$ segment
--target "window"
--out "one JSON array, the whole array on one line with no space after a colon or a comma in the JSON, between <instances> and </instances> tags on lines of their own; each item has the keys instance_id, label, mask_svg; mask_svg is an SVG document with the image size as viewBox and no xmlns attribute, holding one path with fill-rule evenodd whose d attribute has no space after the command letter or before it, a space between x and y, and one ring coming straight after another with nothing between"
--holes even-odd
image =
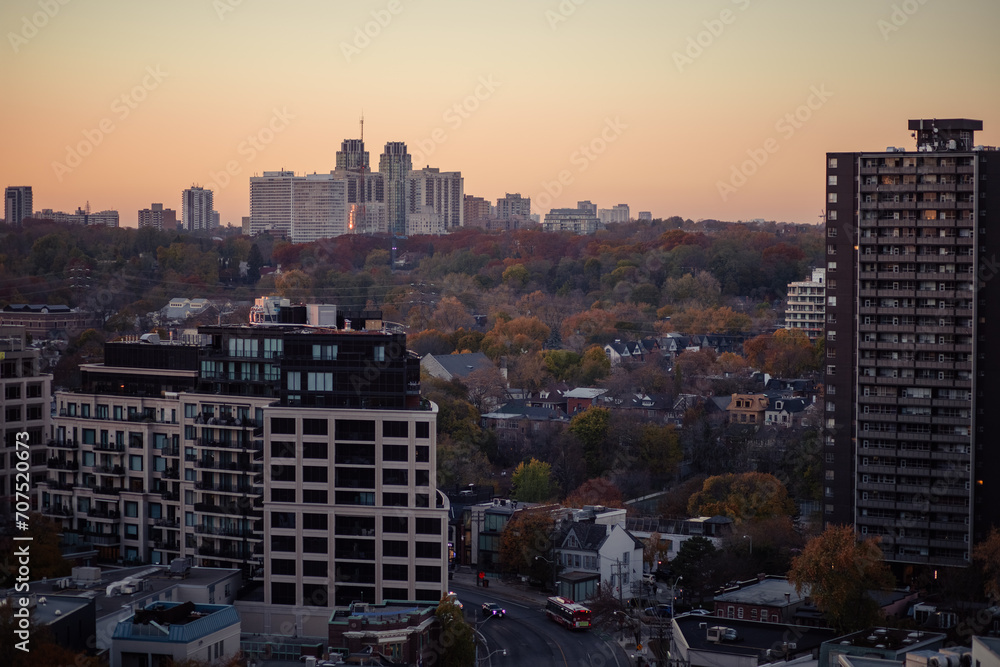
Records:
<instances>
[{"instance_id":1,"label":"window","mask_svg":"<svg viewBox=\"0 0 1000 667\"><path fill-rule=\"evenodd\" d=\"M385 345L377 345L373 347L373 360L377 362L385 362Z\"/></svg>"},{"instance_id":2,"label":"window","mask_svg":"<svg viewBox=\"0 0 1000 667\"><path fill-rule=\"evenodd\" d=\"M295 458L295 443L286 441L271 441L271 454L272 458Z\"/></svg>"},{"instance_id":3,"label":"window","mask_svg":"<svg viewBox=\"0 0 1000 667\"><path fill-rule=\"evenodd\" d=\"M296 525L296 516L294 512L271 512L271 528L283 528L294 529Z\"/></svg>"},{"instance_id":4,"label":"window","mask_svg":"<svg viewBox=\"0 0 1000 667\"><path fill-rule=\"evenodd\" d=\"M319 537L305 536L302 538L303 550L304 553L317 553L326 554L329 550L327 537Z\"/></svg>"},{"instance_id":5,"label":"window","mask_svg":"<svg viewBox=\"0 0 1000 667\"><path fill-rule=\"evenodd\" d=\"M405 507L409 505L408 500L408 493L383 493L383 498L382 505L390 507Z\"/></svg>"},{"instance_id":6,"label":"window","mask_svg":"<svg viewBox=\"0 0 1000 667\"><path fill-rule=\"evenodd\" d=\"M404 445L383 445L383 461L399 461L406 462L408 459L408 447Z\"/></svg>"},{"instance_id":7,"label":"window","mask_svg":"<svg viewBox=\"0 0 1000 667\"><path fill-rule=\"evenodd\" d=\"M129 460L129 469L132 471L143 471L143 459L141 455L130 455Z\"/></svg>"},{"instance_id":8,"label":"window","mask_svg":"<svg viewBox=\"0 0 1000 667\"><path fill-rule=\"evenodd\" d=\"M837 175L829 175L828 178L828 185L831 186L836 186L837 184Z\"/></svg>"},{"instance_id":9,"label":"window","mask_svg":"<svg viewBox=\"0 0 1000 667\"><path fill-rule=\"evenodd\" d=\"M325 419L303 419L303 435L328 435L328 421Z\"/></svg>"},{"instance_id":10,"label":"window","mask_svg":"<svg viewBox=\"0 0 1000 667\"><path fill-rule=\"evenodd\" d=\"M830 157L832 158L828 158L828 168L829 168L833 169L838 167L838 158L834 158Z\"/></svg>"},{"instance_id":11,"label":"window","mask_svg":"<svg viewBox=\"0 0 1000 667\"><path fill-rule=\"evenodd\" d=\"M328 459L328 443L313 443L307 442L303 444L303 458L308 459Z\"/></svg>"},{"instance_id":12,"label":"window","mask_svg":"<svg viewBox=\"0 0 1000 667\"><path fill-rule=\"evenodd\" d=\"M415 556L418 558L440 558L441 554L441 543L437 542L416 542L415 547Z\"/></svg>"},{"instance_id":13,"label":"window","mask_svg":"<svg viewBox=\"0 0 1000 667\"><path fill-rule=\"evenodd\" d=\"M314 360L337 360L338 346L331 344L314 344L312 347L312 356Z\"/></svg>"},{"instance_id":14,"label":"window","mask_svg":"<svg viewBox=\"0 0 1000 667\"><path fill-rule=\"evenodd\" d=\"M138 525L126 523L125 526L125 537L131 539L138 539Z\"/></svg>"},{"instance_id":15,"label":"window","mask_svg":"<svg viewBox=\"0 0 1000 667\"><path fill-rule=\"evenodd\" d=\"M271 434L295 434L296 432L295 418L281 418L273 417L271 420Z\"/></svg>"},{"instance_id":16,"label":"window","mask_svg":"<svg viewBox=\"0 0 1000 667\"><path fill-rule=\"evenodd\" d=\"M138 517L138 503L133 501L126 501L124 504L124 511L126 517Z\"/></svg>"},{"instance_id":17,"label":"window","mask_svg":"<svg viewBox=\"0 0 1000 667\"><path fill-rule=\"evenodd\" d=\"M387 421L389 420L383 422L383 438L407 438L409 434L409 423L405 421Z\"/></svg>"},{"instance_id":18,"label":"window","mask_svg":"<svg viewBox=\"0 0 1000 667\"><path fill-rule=\"evenodd\" d=\"M827 231L828 237L832 238L837 237L837 235L838 231L836 227L828 227Z\"/></svg>"},{"instance_id":19,"label":"window","mask_svg":"<svg viewBox=\"0 0 1000 667\"><path fill-rule=\"evenodd\" d=\"M416 581L421 582L437 582L441 581L441 566L428 566L418 565L415 567L416 573Z\"/></svg>"},{"instance_id":20,"label":"window","mask_svg":"<svg viewBox=\"0 0 1000 667\"><path fill-rule=\"evenodd\" d=\"M431 534L436 535L441 533L441 523L439 518L428 518L416 517L416 534Z\"/></svg>"},{"instance_id":21,"label":"window","mask_svg":"<svg viewBox=\"0 0 1000 667\"><path fill-rule=\"evenodd\" d=\"M296 601L295 596L295 584L290 582L271 582L271 600L272 604L283 605L295 605Z\"/></svg>"},{"instance_id":22,"label":"window","mask_svg":"<svg viewBox=\"0 0 1000 667\"><path fill-rule=\"evenodd\" d=\"M837 303L837 297L835 296L827 296L828 306L832 307L836 307Z\"/></svg>"},{"instance_id":23,"label":"window","mask_svg":"<svg viewBox=\"0 0 1000 667\"><path fill-rule=\"evenodd\" d=\"M829 192L831 193L828 193L828 202L831 203L837 203L837 193L833 192Z\"/></svg>"},{"instance_id":24,"label":"window","mask_svg":"<svg viewBox=\"0 0 1000 667\"><path fill-rule=\"evenodd\" d=\"M406 564L387 564L383 564L383 579L402 581L408 581L408 568Z\"/></svg>"},{"instance_id":25,"label":"window","mask_svg":"<svg viewBox=\"0 0 1000 667\"><path fill-rule=\"evenodd\" d=\"M286 388L290 391L301 391L301 372L293 371L289 371L286 376Z\"/></svg>"},{"instance_id":26,"label":"window","mask_svg":"<svg viewBox=\"0 0 1000 667\"><path fill-rule=\"evenodd\" d=\"M333 388L332 373L315 373L311 372L307 374L307 389L310 391L332 391Z\"/></svg>"},{"instance_id":27,"label":"window","mask_svg":"<svg viewBox=\"0 0 1000 667\"><path fill-rule=\"evenodd\" d=\"M328 530L328 517L326 514L304 513L302 516L303 529L310 530Z\"/></svg>"},{"instance_id":28,"label":"window","mask_svg":"<svg viewBox=\"0 0 1000 667\"><path fill-rule=\"evenodd\" d=\"M831 271L836 271L837 267L837 263L834 261L829 261L827 267L828 271L833 272Z\"/></svg>"},{"instance_id":29,"label":"window","mask_svg":"<svg viewBox=\"0 0 1000 667\"><path fill-rule=\"evenodd\" d=\"M271 502L279 502L292 503L296 502L295 497L295 489L271 488Z\"/></svg>"},{"instance_id":30,"label":"window","mask_svg":"<svg viewBox=\"0 0 1000 667\"><path fill-rule=\"evenodd\" d=\"M328 483L328 470L326 467L314 466L303 466L303 482L309 482Z\"/></svg>"},{"instance_id":31,"label":"window","mask_svg":"<svg viewBox=\"0 0 1000 667\"><path fill-rule=\"evenodd\" d=\"M281 559L273 558L271 561L271 575L280 575L295 576L296 572L296 561L291 559Z\"/></svg>"},{"instance_id":32,"label":"window","mask_svg":"<svg viewBox=\"0 0 1000 667\"><path fill-rule=\"evenodd\" d=\"M383 527L382 529L384 533L408 533L408 517L402 516L383 516Z\"/></svg>"},{"instance_id":33,"label":"window","mask_svg":"<svg viewBox=\"0 0 1000 667\"><path fill-rule=\"evenodd\" d=\"M303 503L318 504L327 504L328 500L328 493L326 489L319 490L313 489L303 489Z\"/></svg>"},{"instance_id":34,"label":"window","mask_svg":"<svg viewBox=\"0 0 1000 667\"><path fill-rule=\"evenodd\" d=\"M304 576L318 577L325 577L329 575L328 563L324 561L303 560L302 563Z\"/></svg>"},{"instance_id":35,"label":"window","mask_svg":"<svg viewBox=\"0 0 1000 667\"><path fill-rule=\"evenodd\" d=\"M429 422L415 422L415 437L418 439L429 439Z\"/></svg>"},{"instance_id":36,"label":"window","mask_svg":"<svg viewBox=\"0 0 1000 667\"><path fill-rule=\"evenodd\" d=\"M383 542L383 556L388 557L397 557L404 558L408 557L408 542L395 540L387 540Z\"/></svg>"},{"instance_id":37,"label":"window","mask_svg":"<svg viewBox=\"0 0 1000 667\"><path fill-rule=\"evenodd\" d=\"M289 535L271 535L271 551L294 552L296 551L295 536Z\"/></svg>"}]
</instances>

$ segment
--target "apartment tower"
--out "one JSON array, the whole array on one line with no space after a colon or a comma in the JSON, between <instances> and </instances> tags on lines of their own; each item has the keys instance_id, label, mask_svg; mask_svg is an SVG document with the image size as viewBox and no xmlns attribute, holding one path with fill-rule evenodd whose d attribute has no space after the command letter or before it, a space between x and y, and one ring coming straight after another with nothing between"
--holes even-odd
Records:
<instances>
[{"instance_id":1,"label":"apartment tower","mask_svg":"<svg viewBox=\"0 0 1000 667\"><path fill-rule=\"evenodd\" d=\"M888 562L960 567L969 564L971 551L1000 521L1000 485L990 472L1000 469L996 375L1000 368L1000 356L993 348L1000 339L1000 289L996 218L1000 208L1000 152L973 142L982 121L963 119L909 120L916 150L891 147L879 152L827 153L825 429L825 482L824 515L826 524L853 524L862 536L879 536Z\"/></svg>"}]
</instances>

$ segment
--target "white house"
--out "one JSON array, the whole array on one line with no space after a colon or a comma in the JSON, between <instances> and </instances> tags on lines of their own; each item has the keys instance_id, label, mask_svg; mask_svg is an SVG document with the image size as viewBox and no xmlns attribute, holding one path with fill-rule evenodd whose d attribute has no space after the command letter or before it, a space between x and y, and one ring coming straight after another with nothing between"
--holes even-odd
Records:
<instances>
[{"instance_id":1,"label":"white house","mask_svg":"<svg viewBox=\"0 0 1000 667\"><path fill-rule=\"evenodd\" d=\"M619 523L607 524L575 521L567 525L555 550L556 563L561 567L558 576L558 594L574 600L586 600L593 597L599 584L607 585L615 596L633 597L633 584L640 584L643 570L643 544Z\"/></svg>"}]
</instances>

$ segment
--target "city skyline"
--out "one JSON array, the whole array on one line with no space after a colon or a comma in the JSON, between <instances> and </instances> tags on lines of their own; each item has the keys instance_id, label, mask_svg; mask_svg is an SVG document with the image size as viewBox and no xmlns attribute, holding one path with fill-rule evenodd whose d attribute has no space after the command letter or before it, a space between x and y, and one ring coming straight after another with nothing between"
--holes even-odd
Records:
<instances>
[{"instance_id":1,"label":"city skyline","mask_svg":"<svg viewBox=\"0 0 1000 667\"><path fill-rule=\"evenodd\" d=\"M456 3L389 0L333 6L311 1L278 8L230 0L165 6L16 1L0 9L7 43L0 61L16 94L0 113L10 132L2 172L4 185L32 185L35 209L73 210L89 201L95 210L117 209L123 226L135 227L139 210L156 201L180 211L180 193L195 184L212 189L223 226L249 215L249 178L267 171L330 172L342 141L359 137L358 119L364 115L366 150L378 156L387 142L406 142L414 167L463 172L465 192L494 202L508 192L530 197L536 215L591 199L604 209L622 202L658 217L768 219L815 224L825 204L821 182L826 152L864 150L887 142L913 150L914 144L901 122L913 118L982 118L981 143L998 143L1000 89L990 85L1000 49L987 31L1000 17L1000 7L982 0L953 3L849 1L828 7L737 0L677 6L650 2L511 2L495 8Z\"/></svg>"}]
</instances>

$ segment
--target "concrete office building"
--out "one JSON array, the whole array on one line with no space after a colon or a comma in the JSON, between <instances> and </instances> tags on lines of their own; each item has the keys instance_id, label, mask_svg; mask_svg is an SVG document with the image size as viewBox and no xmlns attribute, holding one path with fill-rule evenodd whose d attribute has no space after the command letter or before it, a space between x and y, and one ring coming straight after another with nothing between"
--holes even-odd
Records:
<instances>
[{"instance_id":1,"label":"concrete office building","mask_svg":"<svg viewBox=\"0 0 1000 667\"><path fill-rule=\"evenodd\" d=\"M412 168L412 159L404 142L387 142L383 153L380 157L379 171L382 176L385 195L386 213L388 227L391 234L406 235L406 219L408 207L410 180Z\"/></svg>"},{"instance_id":2,"label":"concrete office building","mask_svg":"<svg viewBox=\"0 0 1000 667\"><path fill-rule=\"evenodd\" d=\"M464 226L464 183L461 172L442 172L436 168L427 167L411 172L411 185L409 191L409 214L418 214L431 211L439 218L441 229L445 232ZM432 231L419 231L427 224L407 224L409 234L430 233L440 233Z\"/></svg>"},{"instance_id":3,"label":"concrete office building","mask_svg":"<svg viewBox=\"0 0 1000 667\"><path fill-rule=\"evenodd\" d=\"M1000 366L995 344L1000 341L1000 281L991 279L997 274L994 222L1000 209L1000 151L974 144L974 132L982 129L982 121L963 119L909 120L917 150L890 147L880 152L827 153L825 433L824 516L826 523L853 523L861 535L880 536L887 560L903 564L967 566L972 549L1000 522L1000 488L991 472L1000 469L1000 450L994 435L1000 428L995 378Z\"/></svg>"}]
</instances>

